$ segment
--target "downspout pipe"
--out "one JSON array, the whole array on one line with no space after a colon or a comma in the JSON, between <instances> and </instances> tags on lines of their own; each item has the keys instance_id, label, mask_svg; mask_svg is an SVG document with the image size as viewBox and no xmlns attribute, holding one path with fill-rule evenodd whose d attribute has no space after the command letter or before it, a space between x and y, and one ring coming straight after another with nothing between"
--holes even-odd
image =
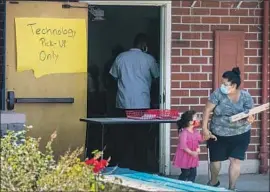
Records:
<instances>
[{"instance_id":1,"label":"downspout pipe","mask_svg":"<svg viewBox=\"0 0 270 192\"><path fill-rule=\"evenodd\" d=\"M267 103L269 95L268 90L269 85L268 80L268 70L269 44L269 0L264 0L263 27L263 53L262 74L262 104ZM264 111L262 114L261 119L261 128L260 145L259 152L260 150L259 156L260 162L259 173L263 174L267 173L269 168L268 165L268 148L267 143L268 115L268 111Z\"/></svg>"}]
</instances>

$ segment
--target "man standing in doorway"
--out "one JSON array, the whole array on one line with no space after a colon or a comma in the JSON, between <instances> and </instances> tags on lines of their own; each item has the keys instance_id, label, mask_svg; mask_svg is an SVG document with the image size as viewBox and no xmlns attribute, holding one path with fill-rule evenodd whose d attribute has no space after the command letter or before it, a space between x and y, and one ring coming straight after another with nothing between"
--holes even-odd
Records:
<instances>
[{"instance_id":1,"label":"man standing in doorway","mask_svg":"<svg viewBox=\"0 0 270 192\"><path fill-rule=\"evenodd\" d=\"M109 73L118 81L118 88L116 100L116 107L123 110L128 109L145 109L150 108L150 92L152 81L152 79L157 79L159 76L159 68L156 61L152 56L147 53L147 38L145 34L138 34L134 40L134 47L128 51L121 53L116 59Z\"/></svg>"},{"instance_id":2,"label":"man standing in doorway","mask_svg":"<svg viewBox=\"0 0 270 192\"><path fill-rule=\"evenodd\" d=\"M134 41L133 48L128 51L121 53L116 59L110 71L110 73L117 81L118 88L116 98L116 108L118 108L121 116L125 116L125 110L129 109L136 110L145 109L149 109L151 100L150 93L152 83L153 79L156 82L159 77L159 68L157 63L155 59L151 55L147 53L148 48L147 45L147 35L140 33L135 37ZM133 128L123 128L117 136L122 137L117 140L121 142L119 144L122 148L122 158L121 158L124 162L123 164L130 167L133 167L132 162L136 164L135 168L139 169L144 167L143 164L145 164L146 158L147 154L146 149L148 149L144 145L147 139L147 132L148 130L146 126L140 124L140 127L137 126ZM129 135L123 134L125 133Z\"/></svg>"}]
</instances>

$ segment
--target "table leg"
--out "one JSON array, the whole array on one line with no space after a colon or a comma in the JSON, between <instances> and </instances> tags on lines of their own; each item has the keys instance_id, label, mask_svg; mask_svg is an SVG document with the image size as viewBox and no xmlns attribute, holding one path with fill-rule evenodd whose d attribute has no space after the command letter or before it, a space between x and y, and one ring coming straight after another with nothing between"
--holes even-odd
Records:
<instances>
[{"instance_id":1,"label":"table leg","mask_svg":"<svg viewBox=\"0 0 270 192\"><path fill-rule=\"evenodd\" d=\"M101 146L102 154L101 159L103 159L103 154L104 150L103 146L104 148L104 124L101 124L102 128L102 137Z\"/></svg>"}]
</instances>

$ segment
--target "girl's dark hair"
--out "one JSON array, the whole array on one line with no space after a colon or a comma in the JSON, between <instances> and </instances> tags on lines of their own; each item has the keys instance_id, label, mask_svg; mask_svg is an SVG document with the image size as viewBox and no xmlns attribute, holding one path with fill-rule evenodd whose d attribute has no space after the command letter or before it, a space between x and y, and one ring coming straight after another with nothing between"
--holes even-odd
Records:
<instances>
[{"instance_id":1,"label":"girl's dark hair","mask_svg":"<svg viewBox=\"0 0 270 192\"><path fill-rule=\"evenodd\" d=\"M233 68L231 71L227 71L223 73L222 78L227 79L228 79L228 81L232 84L236 84L236 88L238 88L239 87L241 83L241 79L240 75L241 73L239 67L237 67Z\"/></svg>"},{"instance_id":2,"label":"girl's dark hair","mask_svg":"<svg viewBox=\"0 0 270 192\"><path fill-rule=\"evenodd\" d=\"M184 128L188 127L189 126L189 122L193 120L193 116L197 113L195 112L197 111L191 110L184 112L181 116L180 120L177 121L178 130L179 132Z\"/></svg>"}]
</instances>

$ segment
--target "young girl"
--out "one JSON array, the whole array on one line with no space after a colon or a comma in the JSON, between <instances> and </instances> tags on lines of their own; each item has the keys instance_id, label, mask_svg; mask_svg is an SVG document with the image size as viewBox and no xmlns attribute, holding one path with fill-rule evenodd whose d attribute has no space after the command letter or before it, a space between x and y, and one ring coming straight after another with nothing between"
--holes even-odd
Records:
<instances>
[{"instance_id":1,"label":"young girl","mask_svg":"<svg viewBox=\"0 0 270 192\"><path fill-rule=\"evenodd\" d=\"M195 129L200 125L200 121L196 119L196 112L192 110L190 111L186 111L186 112L182 114L181 119L177 122L179 133L179 144L178 144L173 163L175 167L181 168L181 175L179 176L179 180L187 181L191 181L194 182L197 174L197 170L199 159L200 148L199 147L199 142L203 141L203 139L201 135L198 130ZM216 140L216 137L212 134L211 138Z\"/></svg>"}]
</instances>

